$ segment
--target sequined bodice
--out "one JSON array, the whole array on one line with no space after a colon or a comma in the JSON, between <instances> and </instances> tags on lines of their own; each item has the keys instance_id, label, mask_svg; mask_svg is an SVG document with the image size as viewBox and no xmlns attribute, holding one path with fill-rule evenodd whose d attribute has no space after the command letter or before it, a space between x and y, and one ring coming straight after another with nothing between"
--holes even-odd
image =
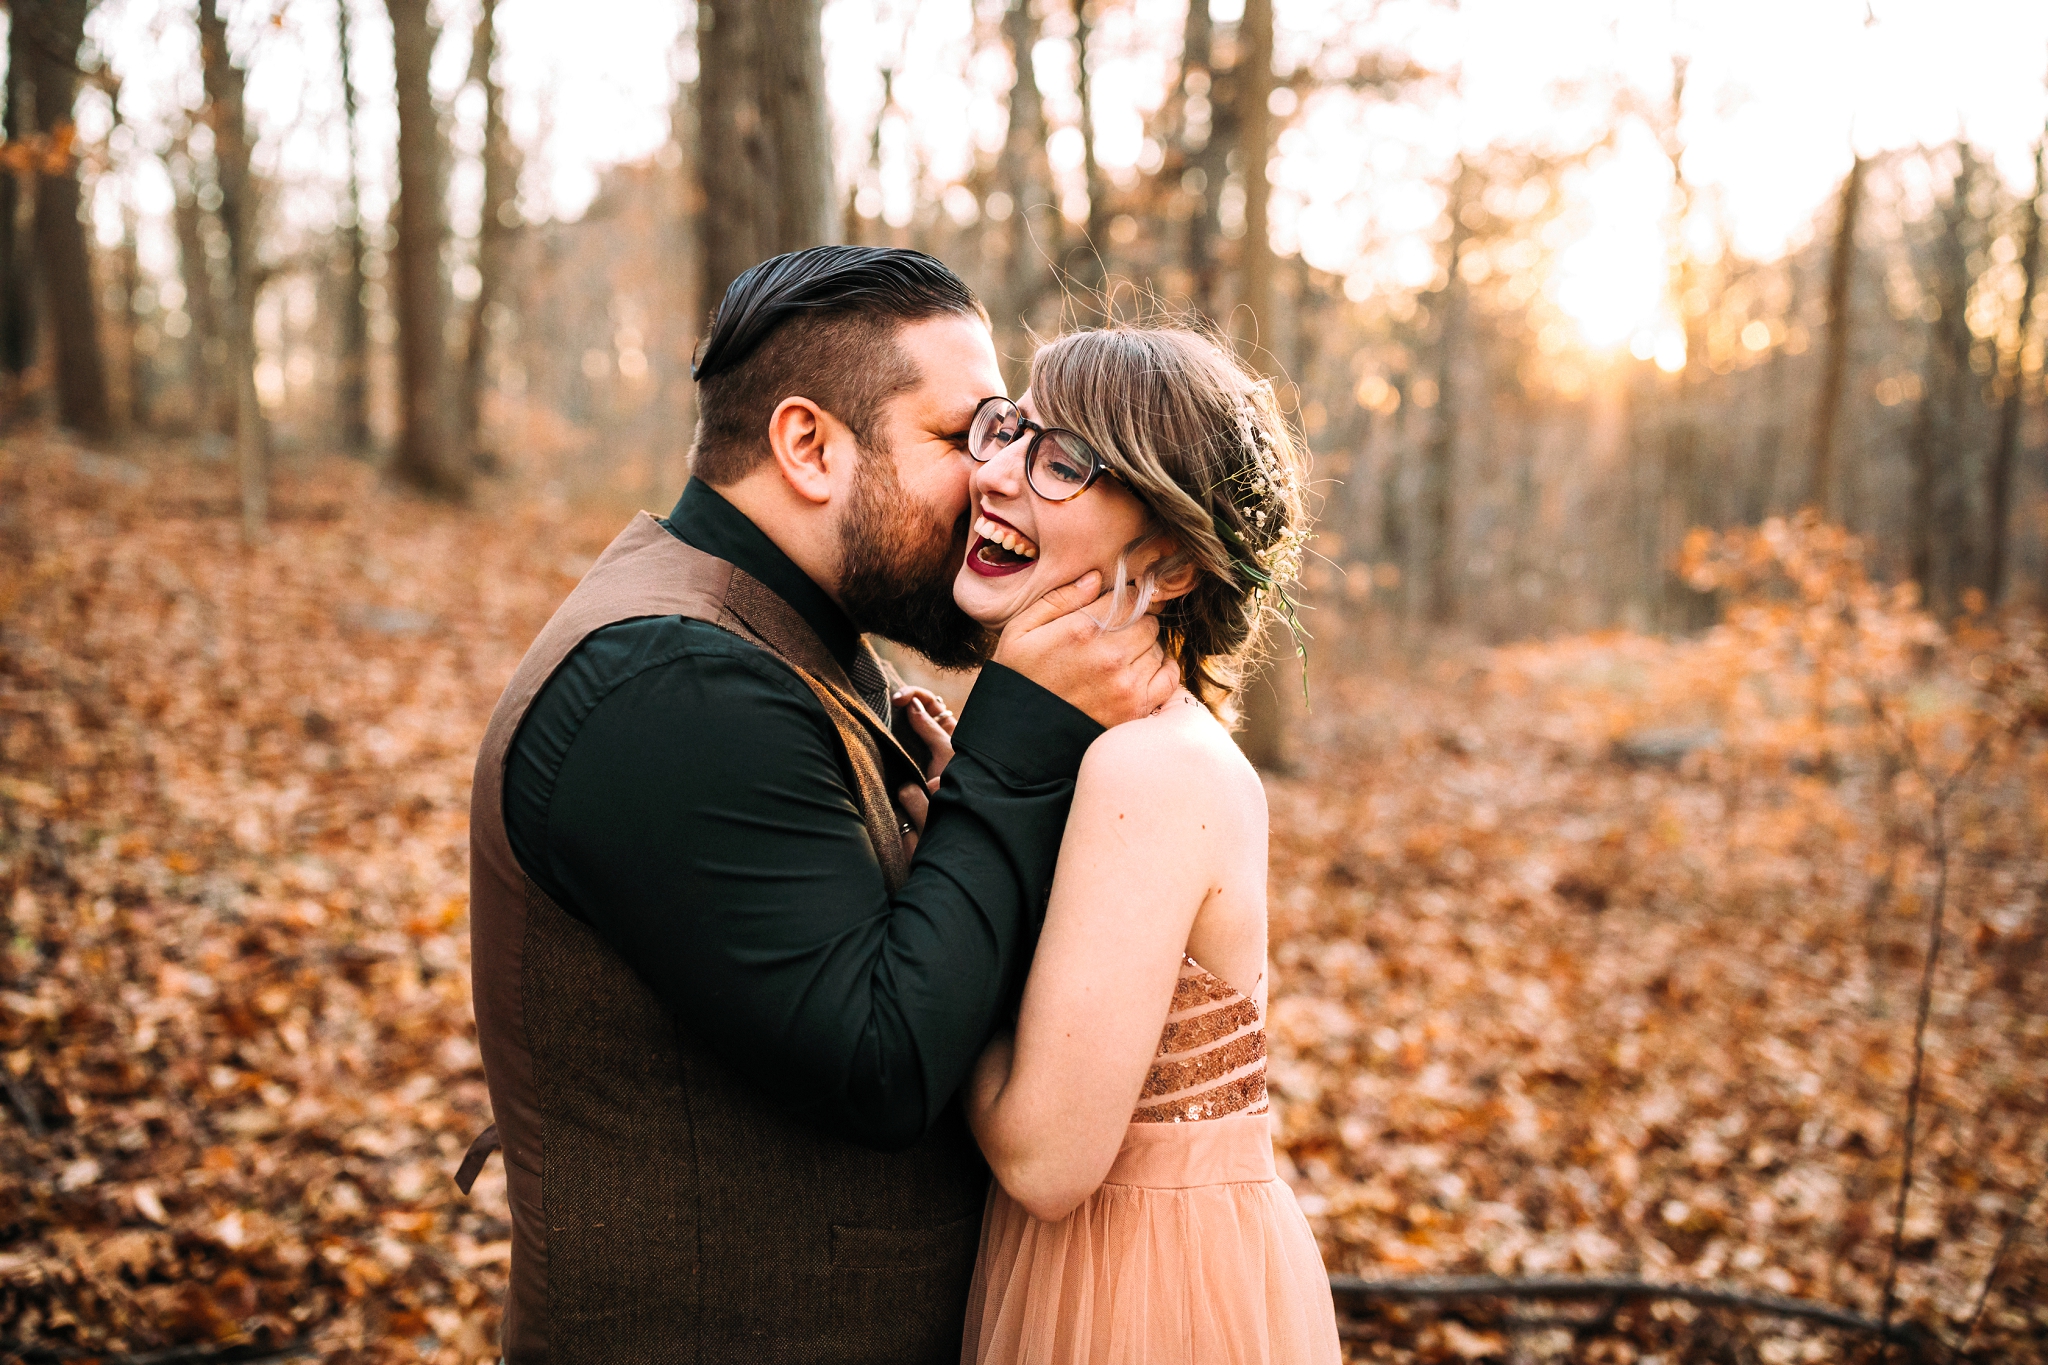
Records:
<instances>
[{"instance_id":1,"label":"sequined bodice","mask_svg":"<svg viewBox=\"0 0 2048 1365\"><path fill-rule=\"evenodd\" d=\"M1267 1043L1257 1002L1185 956L1155 1058L1145 1082L1133 1123L1187 1122L1267 1110L1266 1073Z\"/></svg>"}]
</instances>

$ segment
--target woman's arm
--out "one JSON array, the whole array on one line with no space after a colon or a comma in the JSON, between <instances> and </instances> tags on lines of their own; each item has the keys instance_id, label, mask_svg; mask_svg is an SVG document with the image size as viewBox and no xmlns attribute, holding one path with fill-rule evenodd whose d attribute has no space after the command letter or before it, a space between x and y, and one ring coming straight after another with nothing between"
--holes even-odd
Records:
<instances>
[{"instance_id":1,"label":"woman's arm","mask_svg":"<svg viewBox=\"0 0 2048 1365\"><path fill-rule=\"evenodd\" d=\"M1026 987L1014 1040L1001 1035L980 1058L968 1087L969 1122L999 1182L1033 1216L1054 1221L1074 1209L1099 1186L1115 1158L1158 1044L1192 923L1211 890L1219 835L1216 760L1177 725L1139 721L1112 729L1091 747L1081 767L1044 924Z\"/></svg>"}]
</instances>

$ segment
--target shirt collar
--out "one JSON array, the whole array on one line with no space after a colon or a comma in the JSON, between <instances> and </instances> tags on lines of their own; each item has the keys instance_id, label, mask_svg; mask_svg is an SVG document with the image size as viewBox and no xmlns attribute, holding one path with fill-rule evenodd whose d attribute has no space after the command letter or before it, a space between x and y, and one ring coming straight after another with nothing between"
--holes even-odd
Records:
<instances>
[{"instance_id":1,"label":"shirt collar","mask_svg":"<svg viewBox=\"0 0 2048 1365\"><path fill-rule=\"evenodd\" d=\"M672 513L660 524L682 541L730 563L759 580L802 617L841 666L849 669L860 645L861 634L830 596L803 572L762 530L714 489L694 477L689 480Z\"/></svg>"}]
</instances>

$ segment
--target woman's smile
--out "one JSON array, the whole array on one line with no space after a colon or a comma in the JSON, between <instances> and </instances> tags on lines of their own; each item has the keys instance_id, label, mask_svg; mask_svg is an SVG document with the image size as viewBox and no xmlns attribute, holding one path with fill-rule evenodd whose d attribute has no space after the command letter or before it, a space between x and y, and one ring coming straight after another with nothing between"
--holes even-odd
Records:
<instances>
[{"instance_id":1,"label":"woman's smile","mask_svg":"<svg viewBox=\"0 0 2048 1365\"><path fill-rule=\"evenodd\" d=\"M1015 527L983 509L974 518L970 543L966 559L967 566L982 577L1002 577L1028 568L1039 556L1038 546Z\"/></svg>"}]
</instances>

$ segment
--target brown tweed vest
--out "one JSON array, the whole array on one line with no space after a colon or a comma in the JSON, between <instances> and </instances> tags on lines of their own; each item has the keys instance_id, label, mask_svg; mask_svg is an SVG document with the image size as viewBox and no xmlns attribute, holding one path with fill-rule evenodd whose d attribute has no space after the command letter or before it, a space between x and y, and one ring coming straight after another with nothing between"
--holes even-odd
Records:
<instances>
[{"instance_id":1,"label":"brown tweed vest","mask_svg":"<svg viewBox=\"0 0 2048 1365\"><path fill-rule=\"evenodd\" d=\"M891 792L919 777L916 765L861 702L849 679L798 613L745 572L681 542L643 512L610 546L537 637L496 707L477 762L471 813L472 990L496 1131L505 1151L513 1221L512 1276L502 1342L509 1365L549 1362L956 1362L988 1174L955 1105L922 1143L902 1153L877 1153L783 1118L682 1029L626 961L525 877L507 839L501 803L505 754L530 704L561 662L595 629L629 619L673 614L714 623L775 653L813 689L840 733L848 776L892 892L908 866ZM465 1186L487 1152L488 1133L464 1164Z\"/></svg>"}]
</instances>

